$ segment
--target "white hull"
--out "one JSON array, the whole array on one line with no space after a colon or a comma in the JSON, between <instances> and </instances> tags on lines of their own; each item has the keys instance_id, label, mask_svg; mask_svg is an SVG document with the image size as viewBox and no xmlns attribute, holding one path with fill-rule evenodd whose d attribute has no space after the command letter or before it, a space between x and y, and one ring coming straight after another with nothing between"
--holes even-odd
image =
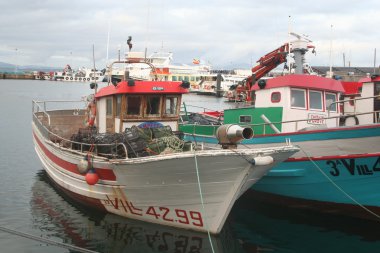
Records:
<instances>
[{"instance_id":1,"label":"white hull","mask_svg":"<svg viewBox=\"0 0 380 253\"><path fill-rule=\"evenodd\" d=\"M44 138L38 127L33 123L34 142L37 153L45 169L54 182L69 194L88 204L125 217L154 223L212 233L219 233L235 201L243 193L261 178L276 164L285 160L298 149L289 146L256 150L249 149L241 150L210 150L194 151L138 158L111 160L100 157L94 157L93 166L101 178L96 185L87 185L84 175L78 173L76 166L85 154L62 147ZM275 162L267 165L255 166L249 162L254 158L261 155L273 157ZM202 204L199 185L201 188L204 206ZM197 167L199 172L200 185L198 183Z\"/></svg>"}]
</instances>

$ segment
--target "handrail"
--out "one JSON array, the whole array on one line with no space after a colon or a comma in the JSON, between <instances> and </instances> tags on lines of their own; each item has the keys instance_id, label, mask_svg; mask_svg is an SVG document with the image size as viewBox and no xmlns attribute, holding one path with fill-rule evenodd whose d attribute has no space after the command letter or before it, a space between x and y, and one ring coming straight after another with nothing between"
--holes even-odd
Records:
<instances>
[{"instance_id":1,"label":"handrail","mask_svg":"<svg viewBox=\"0 0 380 253\"><path fill-rule=\"evenodd\" d=\"M365 97L355 98L351 99L353 98L346 100L340 100L333 102L329 105L328 111L328 115L329 117L330 113L332 105L342 103L353 101L362 100L374 98L380 98L380 95L376 95L376 96ZM356 112L356 102L354 105L354 116Z\"/></svg>"},{"instance_id":2,"label":"handrail","mask_svg":"<svg viewBox=\"0 0 380 253\"><path fill-rule=\"evenodd\" d=\"M114 146L116 147L120 145L123 147L126 157L128 157L128 154L126 146L122 143L101 144L95 144L80 142L74 141L64 138L49 130L45 125L40 122L42 126L46 131L49 135L51 135L59 139L61 142L59 142L59 146L64 146L60 143L63 142L69 144L71 150L76 151L76 152L80 151L80 153L84 153L84 147L89 146L90 148L93 144L96 147L105 147L110 146L108 147ZM76 144L80 146L80 150L73 149L73 145ZM96 154L97 156L99 153L97 148L95 148ZM112 156L114 154L104 154Z\"/></svg>"},{"instance_id":3,"label":"handrail","mask_svg":"<svg viewBox=\"0 0 380 253\"><path fill-rule=\"evenodd\" d=\"M258 127L262 126L264 130L263 133L264 135L265 133L265 126L271 126L269 125L279 124L296 123L296 124L300 122L308 121L311 119L299 119L301 120L296 120L282 121L265 123L249 124L239 124L242 126L254 128L252 127ZM363 113L350 114L350 116L363 115L367 114L380 113L380 109L379 111L361 112ZM334 119L340 119L340 118L345 115L340 115L336 116L326 117L320 118L321 120ZM195 134L195 127L198 126L210 126L210 125L190 124L186 124L193 126L193 134ZM218 125L213 125L213 127L218 127Z\"/></svg>"},{"instance_id":4,"label":"handrail","mask_svg":"<svg viewBox=\"0 0 380 253\"><path fill-rule=\"evenodd\" d=\"M156 69L154 65L144 59L128 59L130 60L125 60L115 61L111 63L108 67L108 85L110 85L112 81L112 68L114 64L128 64L139 63L146 64L151 68L154 75L155 80L159 79L158 78Z\"/></svg>"},{"instance_id":5,"label":"handrail","mask_svg":"<svg viewBox=\"0 0 380 253\"><path fill-rule=\"evenodd\" d=\"M51 127L51 119L49 114L46 110L46 103L55 102L86 102L82 100L56 100L44 101L40 101L32 100L32 106L33 118L38 121L40 125L44 130L47 135L44 137L50 136L59 140L58 145L63 146L63 143L67 143L70 148L73 151L81 153L85 153L83 152L85 146L91 147L93 144L96 147L105 147L110 146L108 147L114 146L116 147L120 145L123 147L127 159L128 153L126 146L122 143L100 144L95 144L79 142L67 139L51 131L35 114L40 112L47 116L48 120L48 126ZM73 149L74 144L80 146L80 150ZM98 148L95 147L96 155L99 155ZM113 154L104 154L106 155L113 156ZM40 103L44 105L42 109ZM50 141L55 142L49 138ZM72 110L77 110L75 109L69 109Z\"/></svg>"},{"instance_id":6,"label":"handrail","mask_svg":"<svg viewBox=\"0 0 380 253\"><path fill-rule=\"evenodd\" d=\"M43 113L47 116L48 120L48 123L49 127L51 123L50 119L50 116L46 111L44 108L43 111L39 104L40 101L38 101L32 100L32 111L35 116L35 107L36 105L38 109L37 112L41 112L39 110L41 109L42 114Z\"/></svg>"}]
</instances>

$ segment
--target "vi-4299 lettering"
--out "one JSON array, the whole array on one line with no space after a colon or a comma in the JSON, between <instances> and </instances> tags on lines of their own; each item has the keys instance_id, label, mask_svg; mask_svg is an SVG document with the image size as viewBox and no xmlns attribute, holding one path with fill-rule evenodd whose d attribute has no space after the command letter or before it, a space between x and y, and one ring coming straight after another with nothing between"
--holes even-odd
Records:
<instances>
[{"instance_id":1,"label":"vi-4299 lettering","mask_svg":"<svg viewBox=\"0 0 380 253\"><path fill-rule=\"evenodd\" d=\"M380 157L377 157L377 158L374 162L370 161L368 163L368 159L353 159L355 158L349 159L327 160L326 163L329 167L330 168L329 173L333 176L340 176L343 171L348 171L350 175L354 176L359 175L357 176L366 175L372 175L376 172L380 172Z\"/></svg>"},{"instance_id":2,"label":"vi-4299 lettering","mask_svg":"<svg viewBox=\"0 0 380 253\"><path fill-rule=\"evenodd\" d=\"M118 210L122 210L123 212L138 216L146 216L158 220L169 222L185 224L199 227L203 227L204 223L200 212L180 209L171 209L167 207L157 206L150 206L146 209L142 209L135 207L131 201L127 201L119 198L110 198L107 194L107 199L103 201L105 205L110 205L114 208Z\"/></svg>"}]
</instances>

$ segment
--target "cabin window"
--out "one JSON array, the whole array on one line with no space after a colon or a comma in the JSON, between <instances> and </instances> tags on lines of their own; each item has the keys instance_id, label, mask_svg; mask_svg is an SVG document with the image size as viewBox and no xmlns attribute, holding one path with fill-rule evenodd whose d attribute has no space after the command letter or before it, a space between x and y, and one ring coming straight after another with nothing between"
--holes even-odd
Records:
<instances>
[{"instance_id":1,"label":"cabin window","mask_svg":"<svg viewBox=\"0 0 380 253\"><path fill-rule=\"evenodd\" d=\"M177 113L177 111L178 97L166 97L165 102L165 115L168 116L175 116Z\"/></svg>"},{"instance_id":2,"label":"cabin window","mask_svg":"<svg viewBox=\"0 0 380 253\"><path fill-rule=\"evenodd\" d=\"M291 107L300 108L306 109L306 92L305 90L297 89L291 89Z\"/></svg>"},{"instance_id":3,"label":"cabin window","mask_svg":"<svg viewBox=\"0 0 380 253\"><path fill-rule=\"evenodd\" d=\"M106 116L112 116L113 113L112 106L113 108L112 97L108 98L106 100Z\"/></svg>"},{"instance_id":4,"label":"cabin window","mask_svg":"<svg viewBox=\"0 0 380 253\"><path fill-rule=\"evenodd\" d=\"M177 79L178 81L177 76L172 76L172 81L177 81Z\"/></svg>"},{"instance_id":5,"label":"cabin window","mask_svg":"<svg viewBox=\"0 0 380 253\"><path fill-rule=\"evenodd\" d=\"M271 95L271 102L273 103L277 103L281 101L281 93L279 92L273 92Z\"/></svg>"},{"instance_id":6,"label":"cabin window","mask_svg":"<svg viewBox=\"0 0 380 253\"><path fill-rule=\"evenodd\" d=\"M138 115L142 114L140 112L141 109L140 108L142 99L141 96L127 96L127 115Z\"/></svg>"},{"instance_id":7,"label":"cabin window","mask_svg":"<svg viewBox=\"0 0 380 253\"><path fill-rule=\"evenodd\" d=\"M201 77L196 77L196 80L197 82L201 80Z\"/></svg>"},{"instance_id":8,"label":"cabin window","mask_svg":"<svg viewBox=\"0 0 380 253\"><path fill-rule=\"evenodd\" d=\"M160 105L161 97L159 96L147 96L146 101L146 106L145 115L148 116L159 116L160 114L160 110L161 106Z\"/></svg>"},{"instance_id":9,"label":"cabin window","mask_svg":"<svg viewBox=\"0 0 380 253\"><path fill-rule=\"evenodd\" d=\"M322 103L322 92L320 91L309 91L309 105L310 109L317 110L323 110Z\"/></svg>"},{"instance_id":10,"label":"cabin window","mask_svg":"<svg viewBox=\"0 0 380 253\"><path fill-rule=\"evenodd\" d=\"M336 94L330 93L326 93L325 98L326 96L326 110L332 111L333 112L337 112L337 104L333 102L336 102Z\"/></svg>"},{"instance_id":11,"label":"cabin window","mask_svg":"<svg viewBox=\"0 0 380 253\"><path fill-rule=\"evenodd\" d=\"M184 79L185 81L189 81L189 77L187 76L185 76Z\"/></svg>"},{"instance_id":12,"label":"cabin window","mask_svg":"<svg viewBox=\"0 0 380 253\"><path fill-rule=\"evenodd\" d=\"M193 83L195 81L195 77L193 76L191 76L190 79Z\"/></svg>"},{"instance_id":13,"label":"cabin window","mask_svg":"<svg viewBox=\"0 0 380 253\"><path fill-rule=\"evenodd\" d=\"M178 80L181 81L183 81L183 76L179 76Z\"/></svg>"},{"instance_id":14,"label":"cabin window","mask_svg":"<svg viewBox=\"0 0 380 253\"><path fill-rule=\"evenodd\" d=\"M121 105L122 97L123 96L120 95L116 96L116 116L120 117L121 115L120 116L121 112Z\"/></svg>"},{"instance_id":15,"label":"cabin window","mask_svg":"<svg viewBox=\"0 0 380 253\"><path fill-rule=\"evenodd\" d=\"M252 117L249 115L240 115L239 118L239 123L251 123L252 121Z\"/></svg>"}]
</instances>

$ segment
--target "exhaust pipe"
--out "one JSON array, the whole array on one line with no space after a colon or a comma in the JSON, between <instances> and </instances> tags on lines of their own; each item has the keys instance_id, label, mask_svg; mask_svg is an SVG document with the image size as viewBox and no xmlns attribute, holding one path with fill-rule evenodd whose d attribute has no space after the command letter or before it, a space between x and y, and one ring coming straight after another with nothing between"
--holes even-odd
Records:
<instances>
[{"instance_id":1,"label":"exhaust pipe","mask_svg":"<svg viewBox=\"0 0 380 253\"><path fill-rule=\"evenodd\" d=\"M237 147L237 143L245 139L249 139L253 137L253 130L250 128L244 128L237 125L231 124L227 124L219 127L216 132L216 136L218 140L220 145L224 148L235 148Z\"/></svg>"}]
</instances>

